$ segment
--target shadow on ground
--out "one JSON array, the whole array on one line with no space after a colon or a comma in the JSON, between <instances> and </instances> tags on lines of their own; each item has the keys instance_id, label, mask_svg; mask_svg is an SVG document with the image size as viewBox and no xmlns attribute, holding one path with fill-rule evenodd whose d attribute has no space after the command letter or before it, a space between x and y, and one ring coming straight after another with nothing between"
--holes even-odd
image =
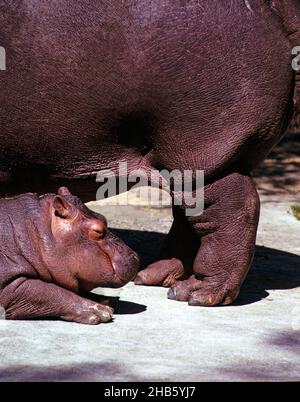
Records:
<instances>
[{"instance_id":1,"label":"shadow on ground","mask_svg":"<svg viewBox=\"0 0 300 402\"><path fill-rule=\"evenodd\" d=\"M270 338L268 342L272 345L278 347L287 351L291 353L296 353L294 354L300 355L300 327L299 325L299 329L291 331L286 331L275 334ZM299 323L300 325L300 321L299 319Z\"/></svg>"},{"instance_id":2,"label":"shadow on ground","mask_svg":"<svg viewBox=\"0 0 300 402\"><path fill-rule=\"evenodd\" d=\"M69 365L48 366L42 366L22 365L0 368L0 381L9 381L28 382L32 381L37 382L46 382L58 381L62 382L66 381L70 382L75 381L99 381L97 382L108 381L112 378L120 378L124 381L140 381L139 376L130 374L122 367L112 362L103 362L101 363L82 363L78 364L74 363Z\"/></svg>"},{"instance_id":3,"label":"shadow on ground","mask_svg":"<svg viewBox=\"0 0 300 402\"><path fill-rule=\"evenodd\" d=\"M109 383L112 379L116 382L174 381L174 377L169 374L161 375L152 374L150 379L149 374L145 376L135 373L135 367L131 367L121 364L117 364L110 361L105 361L100 363L82 362L79 364L74 362L64 365L47 366L39 365L19 365L0 368L0 382L108 382L106 389L112 387ZM198 369L194 367L192 371L188 374L188 381L282 381L284 378L292 381L299 380L299 373L295 364L290 361L282 361L272 360L264 362L254 359L241 360L239 363L233 363L229 365L225 361L223 367L213 366ZM280 333L272 337L267 338L264 346L271 347L272 353L280 352L285 349L294 358L299 356L299 331L292 333ZM186 372L183 377L186 378Z\"/></svg>"},{"instance_id":4,"label":"shadow on ground","mask_svg":"<svg viewBox=\"0 0 300 402\"><path fill-rule=\"evenodd\" d=\"M269 296L268 290L284 290L296 288L300 286L300 256L287 252L261 246L257 246L256 249L254 261L247 277L241 289L240 295L234 304L237 305L241 305L253 303Z\"/></svg>"},{"instance_id":5,"label":"shadow on ground","mask_svg":"<svg viewBox=\"0 0 300 402\"><path fill-rule=\"evenodd\" d=\"M81 295L86 298L94 301L99 303L108 305L114 309L114 315L118 315L137 314L146 311L147 307L146 305L127 301L121 300L115 296L104 296L94 293L88 293L82 292Z\"/></svg>"},{"instance_id":6,"label":"shadow on ground","mask_svg":"<svg viewBox=\"0 0 300 402\"><path fill-rule=\"evenodd\" d=\"M268 290L279 289L292 289L300 286L300 256L287 252L261 246L257 246L253 263L249 273L241 289L240 294L234 305L244 305L253 303L269 296ZM133 230L113 229L113 232L119 236L133 249L138 253L141 259L141 267L144 267L158 259L160 247L165 237L162 233Z\"/></svg>"}]
</instances>

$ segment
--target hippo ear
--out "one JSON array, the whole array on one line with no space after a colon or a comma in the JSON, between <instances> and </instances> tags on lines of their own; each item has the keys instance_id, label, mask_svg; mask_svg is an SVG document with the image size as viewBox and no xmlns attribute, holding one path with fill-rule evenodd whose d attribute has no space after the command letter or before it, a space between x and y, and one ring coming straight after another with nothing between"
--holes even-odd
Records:
<instances>
[{"instance_id":1,"label":"hippo ear","mask_svg":"<svg viewBox=\"0 0 300 402\"><path fill-rule=\"evenodd\" d=\"M66 187L60 187L58 190L57 194L60 196L62 196L71 195L71 194L68 188Z\"/></svg>"},{"instance_id":2,"label":"hippo ear","mask_svg":"<svg viewBox=\"0 0 300 402\"><path fill-rule=\"evenodd\" d=\"M72 215L72 206L70 203L60 196L56 196L53 201L53 206L55 210L55 215L60 217L64 219L70 218Z\"/></svg>"}]
</instances>

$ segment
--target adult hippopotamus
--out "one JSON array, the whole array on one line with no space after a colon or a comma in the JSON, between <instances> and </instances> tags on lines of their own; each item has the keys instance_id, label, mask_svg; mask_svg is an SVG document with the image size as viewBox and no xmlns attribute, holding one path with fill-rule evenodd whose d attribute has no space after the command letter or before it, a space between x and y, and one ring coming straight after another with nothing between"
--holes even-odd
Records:
<instances>
[{"instance_id":1,"label":"adult hippopotamus","mask_svg":"<svg viewBox=\"0 0 300 402\"><path fill-rule=\"evenodd\" d=\"M98 286L120 287L135 277L138 267L138 256L119 239L108 230L105 217L90 210L76 197L72 195L67 188L63 187L58 190L58 194L47 194L39 197L30 193L11 198L0 200L0 305L4 310L7 319L47 318L52 317L88 324L97 324L111 320L113 311L110 307L79 296L80 291L89 291Z\"/></svg>"},{"instance_id":2,"label":"adult hippopotamus","mask_svg":"<svg viewBox=\"0 0 300 402\"><path fill-rule=\"evenodd\" d=\"M170 298L187 301L192 305L230 304L237 296L253 257L259 213L259 199L250 174L283 135L299 104L299 75L292 67L293 49L300 44L300 0L116 0L16 1L0 1L0 45L6 49L6 71L0 71L0 192L5 195L26 191L50 191L59 183L66 183L86 200L94 199L97 187L95 175L101 169L118 170L119 161L128 161L128 172L139 167L150 173L153 169L205 171L204 212L198 216L185 216L186 205L174 205L174 222L164 247L163 259L139 274L135 283L173 285L168 294Z\"/></svg>"}]
</instances>

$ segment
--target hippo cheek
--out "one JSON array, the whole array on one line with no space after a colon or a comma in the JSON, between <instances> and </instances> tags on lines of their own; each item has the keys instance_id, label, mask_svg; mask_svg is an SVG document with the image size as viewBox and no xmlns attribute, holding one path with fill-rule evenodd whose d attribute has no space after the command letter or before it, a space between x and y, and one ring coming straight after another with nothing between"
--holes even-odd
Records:
<instances>
[{"instance_id":1,"label":"hippo cheek","mask_svg":"<svg viewBox=\"0 0 300 402\"><path fill-rule=\"evenodd\" d=\"M103 251L98 251L93 259L86 259L84 263L81 262L80 266L76 273L80 290L85 291L90 291L97 287L119 287L123 285L123 283L116 276L110 257Z\"/></svg>"}]
</instances>

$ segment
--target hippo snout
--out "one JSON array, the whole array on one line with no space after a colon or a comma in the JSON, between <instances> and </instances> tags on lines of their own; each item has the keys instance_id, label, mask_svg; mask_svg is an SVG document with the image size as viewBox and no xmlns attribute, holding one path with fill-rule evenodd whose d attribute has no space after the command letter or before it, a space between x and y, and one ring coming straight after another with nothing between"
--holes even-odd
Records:
<instances>
[{"instance_id":1,"label":"hippo snout","mask_svg":"<svg viewBox=\"0 0 300 402\"><path fill-rule=\"evenodd\" d=\"M115 287L120 287L124 285L135 278L139 268L139 263L140 263L138 255L119 238L110 232L108 232L104 240L105 244L103 248L107 255L109 256L114 273L116 278L116 282L112 284Z\"/></svg>"}]
</instances>

